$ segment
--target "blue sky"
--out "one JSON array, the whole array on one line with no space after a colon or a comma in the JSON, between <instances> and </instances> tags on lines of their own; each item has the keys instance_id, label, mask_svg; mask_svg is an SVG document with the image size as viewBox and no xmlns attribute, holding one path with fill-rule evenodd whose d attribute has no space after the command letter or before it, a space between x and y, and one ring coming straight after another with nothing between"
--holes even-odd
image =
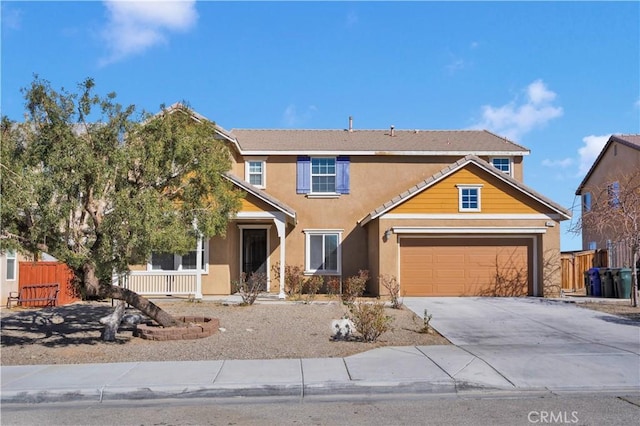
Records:
<instances>
[{"instance_id":1,"label":"blue sky","mask_svg":"<svg viewBox=\"0 0 640 426\"><path fill-rule=\"evenodd\" d=\"M25 105L20 90L31 82L35 72L55 87L73 90L87 76L95 79L99 93L116 92L118 101L153 113L162 105L185 100L197 111L226 128L345 128L351 115L356 129L385 129L393 124L398 129L487 129L520 143L532 151L525 161L525 183L545 195L580 215L574 191L610 134L640 133L640 3L636 2L153 2L140 0L135 2L1 2L1 114L20 121ZM581 249L580 237L567 232L570 222L563 223L562 250Z\"/></svg>"}]
</instances>

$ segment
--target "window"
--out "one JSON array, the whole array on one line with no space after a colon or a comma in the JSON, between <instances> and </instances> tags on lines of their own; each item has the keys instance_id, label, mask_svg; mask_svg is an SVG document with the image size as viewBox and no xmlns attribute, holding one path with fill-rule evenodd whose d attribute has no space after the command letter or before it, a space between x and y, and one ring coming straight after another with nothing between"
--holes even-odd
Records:
<instances>
[{"instance_id":1,"label":"window","mask_svg":"<svg viewBox=\"0 0 640 426\"><path fill-rule=\"evenodd\" d=\"M609 201L609 205L612 207L616 208L620 206L620 191L619 182L616 181L611 184L608 185L607 189Z\"/></svg>"},{"instance_id":2,"label":"window","mask_svg":"<svg viewBox=\"0 0 640 426\"><path fill-rule=\"evenodd\" d=\"M491 161L492 165L498 169L499 170L509 175L511 174L511 162L509 158L493 158Z\"/></svg>"},{"instance_id":3,"label":"window","mask_svg":"<svg viewBox=\"0 0 640 426\"><path fill-rule=\"evenodd\" d=\"M157 271L192 271L196 270L196 250L193 250L184 255L169 253L153 252L151 258L150 262L147 267L148 270ZM203 249L201 253L202 271L204 272L208 272L208 242L203 240Z\"/></svg>"},{"instance_id":4,"label":"window","mask_svg":"<svg viewBox=\"0 0 640 426\"><path fill-rule=\"evenodd\" d=\"M326 195L349 194L349 176L350 158L345 156L331 157L317 157L299 156L297 162L297 174L296 191L298 194L317 195Z\"/></svg>"},{"instance_id":5,"label":"window","mask_svg":"<svg viewBox=\"0 0 640 426\"><path fill-rule=\"evenodd\" d=\"M482 185L457 185L459 192L459 211L464 212L476 212L481 211L481 189Z\"/></svg>"},{"instance_id":6,"label":"window","mask_svg":"<svg viewBox=\"0 0 640 426\"><path fill-rule=\"evenodd\" d=\"M250 159L245 162L245 180L255 187L262 188L266 188L266 161L263 159Z\"/></svg>"},{"instance_id":7,"label":"window","mask_svg":"<svg viewBox=\"0 0 640 426\"><path fill-rule=\"evenodd\" d=\"M313 158L311 161L311 193L336 193L336 169L335 158Z\"/></svg>"},{"instance_id":8,"label":"window","mask_svg":"<svg viewBox=\"0 0 640 426\"><path fill-rule=\"evenodd\" d=\"M341 249L340 247L341 231L305 231L306 237L306 250L305 273L321 273L339 275L341 272Z\"/></svg>"},{"instance_id":9,"label":"window","mask_svg":"<svg viewBox=\"0 0 640 426\"><path fill-rule=\"evenodd\" d=\"M583 203L583 210L584 212L588 212L591 210L592 204L591 193L587 192L585 193L584 193L582 197Z\"/></svg>"},{"instance_id":10,"label":"window","mask_svg":"<svg viewBox=\"0 0 640 426\"><path fill-rule=\"evenodd\" d=\"M8 250L6 253L6 281L12 281L16 279L16 271L17 263L16 254L15 250Z\"/></svg>"}]
</instances>

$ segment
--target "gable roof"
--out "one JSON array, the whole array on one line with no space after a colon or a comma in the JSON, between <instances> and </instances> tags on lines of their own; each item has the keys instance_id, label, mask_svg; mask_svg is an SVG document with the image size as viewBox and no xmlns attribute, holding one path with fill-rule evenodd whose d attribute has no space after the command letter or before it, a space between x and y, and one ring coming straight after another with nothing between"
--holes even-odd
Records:
<instances>
[{"instance_id":1,"label":"gable roof","mask_svg":"<svg viewBox=\"0 0 640 426\"><path fill-rule=\"evenodd\" d=\"M566 219L571 219L571 212L558 204L497 169L490 164L474 155L468 155L463 158L451 164L430 177L405 191L372 211L359 222L362 227L372 220L377 218L448 176L470 164L474 164L520 192L548 207L558 213Z\"/></svg>"},{"instance_id":2,"label":"gable roof","mask_svg":"<svg viewBox=\"0 0 640 426\"><path fill-rule=\"evenodd\" d=\"M232 129L231 134L235 139L243 155L292 155L301 154L318 155L329 154L372 155L449 155L458 156L472 153L478 155L529 155L529 150L511 141L485 130L377 130L275 130Z\"/></svg>"},{"instance_id":3,"label":"gable roof","mask_svg":"<svg viewBox=\"0 0 640 426\"><path fill-rule=\"evenodd\" d=\"M626 135L612 135L608 140L601 151L589 170L575 192L575 195L581 195L582 190L584 187L604 155L604 154L613 143L616 142L629 147L640 151L640 134L628 134Z\"/></svg>"},{"instance_id":4,"label":"gable roof","mask_svg":"<svg viewBox=\"0 0 640 426\"><path fill-rule=\"evenodd\" d=\"M296 211L293 209L262 190L257 188L236 176L231 173L226 173L222 175L235 185L241 189L274 207L278 211L282 212L292 220L295 225L296 222Z\"/></svg>"}]
</instances>

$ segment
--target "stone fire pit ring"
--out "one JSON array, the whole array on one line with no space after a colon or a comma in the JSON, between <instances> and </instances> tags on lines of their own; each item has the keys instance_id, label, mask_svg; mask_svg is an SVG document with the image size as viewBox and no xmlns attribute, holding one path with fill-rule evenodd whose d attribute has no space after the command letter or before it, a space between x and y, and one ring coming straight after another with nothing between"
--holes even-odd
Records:
<instances>
[{"instance_id":1,"label":"stone fire pit ring","mask_svg":"<svg viewBox=\"0 0 640 426\"><path fill-rule=\"evenodd\" d=\"M179 325L172 327L163 327L153 322L137 325L137 333L138 337L149 340L161 341L174 340L188 340L208 337L215 333L219 327L219 320L216 318L212 318L200 316L181 316L175 318Z\"/></svg>"}]
</instances>

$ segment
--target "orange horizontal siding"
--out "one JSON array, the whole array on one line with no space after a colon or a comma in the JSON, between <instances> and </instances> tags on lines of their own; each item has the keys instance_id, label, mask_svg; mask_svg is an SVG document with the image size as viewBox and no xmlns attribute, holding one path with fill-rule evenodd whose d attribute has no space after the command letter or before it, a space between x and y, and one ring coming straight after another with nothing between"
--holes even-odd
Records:
<instances>
[{"instance_id":1,"label":"orange horizontal siding","mask_svg":"<svg viewBox=\"0 0 640 426\"><path fill-rule=\"evenodd\" d=\"M389 212L392 213L459 213L459 191L456 185L465 184L479 184L483 185L480 191L481 197L481 213L496 214L517 214L550 213L549 209L543 206L504 183L493 176L472 165L458 171L406 201Z\"/></svg>"},{"instance_id":2,"label":"orange horizontal siding","mask_svg":"<svg viewBox=\"0 0 640 426\"><path fill-rule=\"evenodd\" d=\"M274 209L265 202L250 194L249 193L246 197L241 200L241 207L240 211L245 212L252 212L271 211Z\"/></svg>"}]
</instances>

